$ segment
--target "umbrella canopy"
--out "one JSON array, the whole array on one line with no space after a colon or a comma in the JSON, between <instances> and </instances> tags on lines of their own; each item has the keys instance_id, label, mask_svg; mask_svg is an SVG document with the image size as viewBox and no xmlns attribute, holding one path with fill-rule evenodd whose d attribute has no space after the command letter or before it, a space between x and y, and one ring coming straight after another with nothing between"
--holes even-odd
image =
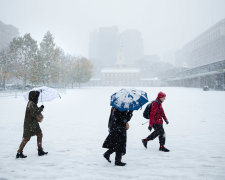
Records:
<instances>
[{"instance_id":1,"label":"umbrella canopy","mask_svg":"<svg viewBox=\"0 0 225 180\"><path fill-rule=\"evenodd\" d=\"M147 93L143 91L134 89L121 89L119 92L115 93L111 96L111 100L110 105L116 108L121 111L136 110L140 109L144 104L148 102L148 100Z\"/></svg>"},{"instance_id":2,"label":"umbrella canopy","mask_svg":"<svg viewBox=\"0 0 225 180\"><path fill-rule=\"evenodd\" d=\"M42 87L34 88L28 92L27 91L24 95L24 98L27 102L29 99L29 93L32 91L39 91L40 93L39 97L38 102L44 102L51 101L57 98L61 98L61 97L57 90L55 90L55 89L44 86Z\"/></svg>"}]
</instances>

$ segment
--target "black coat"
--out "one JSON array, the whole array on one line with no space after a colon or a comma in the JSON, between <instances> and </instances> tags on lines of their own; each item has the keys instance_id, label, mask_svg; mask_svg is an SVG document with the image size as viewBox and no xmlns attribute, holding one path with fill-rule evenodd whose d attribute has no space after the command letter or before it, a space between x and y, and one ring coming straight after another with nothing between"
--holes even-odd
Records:
<instances>
[{"instance_id":1,"label":"black coat","mask_svg":"<svg viewBox=\"0 0 225 180\"><path fill-rule=\"evenodd\" d=\"M38 91L31 91L29 94L29 101L27 105L24 122L24 127L23 138L28 138L32 136L40 134L42 132L38 122L36 118L38 114L42 112L43 110L43 108L37 106L38 101L39 93Z\"/></svg>"},{"instance_id":2,"label":"black coat","mask_svg":"<svg viewBox=\"0 0 225 180\"><path fill-rule=\"evenodd\" d=\"M113 107L111 110L111 112L108 125L109 130L109 134L103 144L103 148L106 148L111 150L115 152L119 152L123 154L122 155L126 154L126 143L127 139L126 124L131 119L133 111L126 111L122 112Z\"/></svg>"}]
</instances>

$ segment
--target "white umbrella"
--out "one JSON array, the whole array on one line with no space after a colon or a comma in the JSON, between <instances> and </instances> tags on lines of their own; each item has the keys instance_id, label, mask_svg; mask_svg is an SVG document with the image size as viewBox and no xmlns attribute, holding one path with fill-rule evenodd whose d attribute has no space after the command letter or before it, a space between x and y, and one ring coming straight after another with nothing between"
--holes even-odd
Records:
<instances>
[{"instance_id":1,"label":"white umbrella","mask_svg":"<svg viewBox=\"0 0 225 180\"><path fill-rule=\"evenodd\" d=\"M27 102L29 99L29 93L32 91L39 91L40 93L39 97L38 102L44 102L51 101L57 98L61 98L61 97L57 90L55 90L55 89L44 86L42 87L34 88L28 92L27 91L24 95L24 98Z\"/></svg>"}]
</instances>

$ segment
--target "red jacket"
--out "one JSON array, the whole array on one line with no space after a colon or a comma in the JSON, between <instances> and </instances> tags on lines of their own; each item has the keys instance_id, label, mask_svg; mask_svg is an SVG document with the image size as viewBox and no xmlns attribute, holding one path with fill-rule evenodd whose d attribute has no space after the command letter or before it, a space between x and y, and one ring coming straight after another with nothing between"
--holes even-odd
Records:
<instances>
[{"instance_id":1,"label":"red jacket","mask_svg":"<svg viewBox=\"0 0 225 180\"><path fill-rule=\"evenodd\" d=\"M156 101L158 101L160 105L160 109L158 104L157 102L153 102L151 106L150 118L149 125L151 128L153 125L154 124L163 124L163 118L166 122L167 119L164 112L161 102L157 97Z\"/></svg>"}]
</instances>

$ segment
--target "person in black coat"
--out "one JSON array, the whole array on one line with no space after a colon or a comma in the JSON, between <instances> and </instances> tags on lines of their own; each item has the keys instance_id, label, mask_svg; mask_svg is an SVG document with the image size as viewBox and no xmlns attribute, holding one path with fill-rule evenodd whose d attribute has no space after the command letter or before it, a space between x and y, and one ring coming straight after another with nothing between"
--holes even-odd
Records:
<instances>
[{"instance_id":1,"label":"person in black coat","mask_svg":"<svg viewBox=\"0 0 225 180\"><path fill-rule=\"evenodd\" d=\"M39 107L37 106L40 93L39 91L31 91L29 94L29 101L27 105L24 122L24 125L23 138L16 155L16 158L26 158L27 156L23 154L23 150L26 145L31 138L33 136L37 136L38 155L41 156L45 155L49 152L44 152L42 146L42 138L43 136L42 131L39 125L39 123L37 117L40 116L41 112L43 111L44 107L43 105Z\"/></svg>"},{"instance_id":2,"label":"person in black coat","mask_svg":"<svg viewBox=\"0 0 225 180\"><path fill-rule=\"evenodd\" d=\"M126 150L127 132L128 128L129 130L129 125L128 123L130 120L133 114L133 111L120 111L114 107L112 107L108 125L109 130L109 134L103 144L103 148L107 148L108 149L103 155L108 161L109 162L111 163L110 159L110 155L115 152L116 153L115 160L115 165L120 166L124 166L127 164L122 162L121 163L122 156L126 154Z\"/></svg>"}]
</instances>

